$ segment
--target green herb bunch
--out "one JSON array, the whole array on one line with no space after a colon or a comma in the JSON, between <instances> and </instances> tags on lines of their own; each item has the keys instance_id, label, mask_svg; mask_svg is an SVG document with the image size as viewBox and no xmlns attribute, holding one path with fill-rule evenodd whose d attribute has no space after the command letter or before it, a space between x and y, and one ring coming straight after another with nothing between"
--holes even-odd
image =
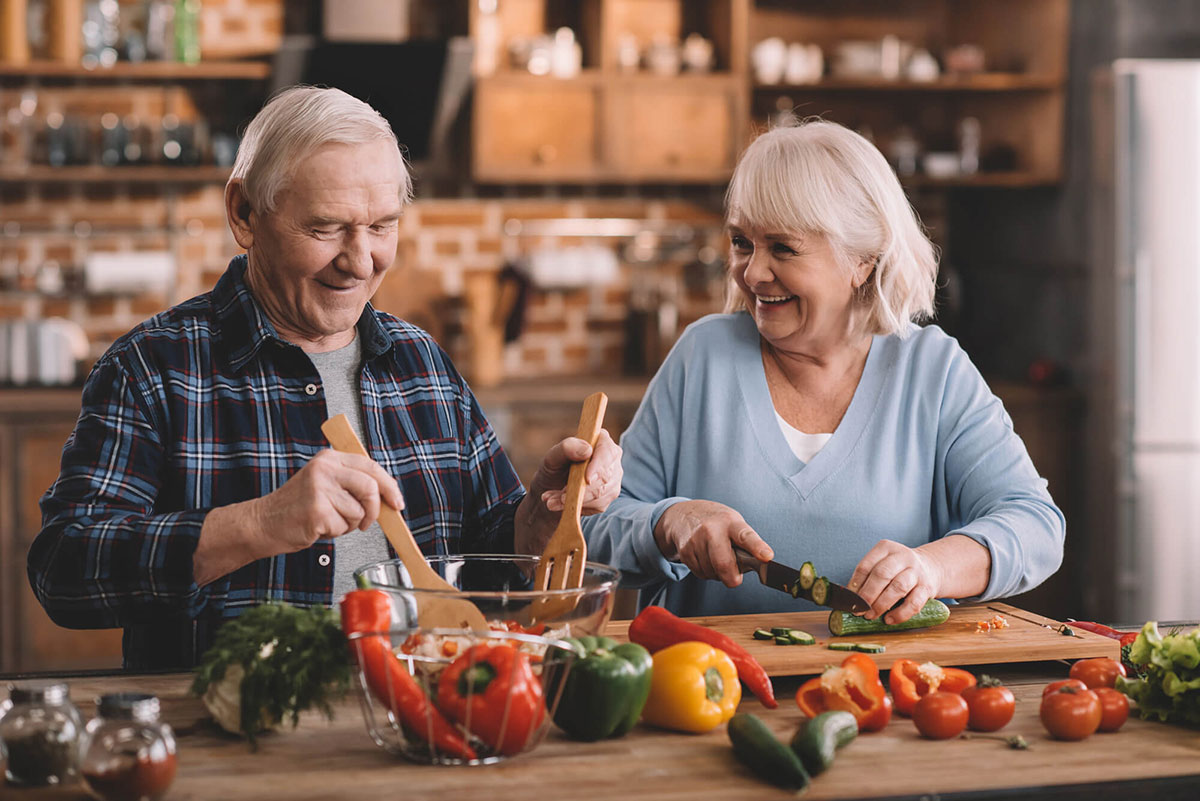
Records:
<instances>
[{"instance_id":1,"label":"green herb bunch","mask_svg":"<svg viewBox=\"0 0 1200 801\"><path fill-rule=\"evenodd\" d=\"M1117 688L1137 703L1141 717L1200 726L1200 627L1187 632L1173 632L1162 636L1155 621L1147 622L1138 636L1130 646L1129 659L1142 667L1141 677L1130 679L1118 677Z\"/></svg>"},{"instance_id":2,"label":"green herb bunch","mask_svg":"<svg viewBox=\"0 0 1200 801\"><path fill-rule=\"evenodd\" d=\"M346 640L336 611L322 607L303 609L283 603L266 603L249 610L223 625L197 667L191 692L202 696L210 686L220 682L231 666L240 665L245 673L241 682L240 728L253 747L257 735L290 716L292 727L297 725L300 711L316 707L329 718L333 717L332 703L349 689L352 675Z\"/></svg>"}]
</instances>

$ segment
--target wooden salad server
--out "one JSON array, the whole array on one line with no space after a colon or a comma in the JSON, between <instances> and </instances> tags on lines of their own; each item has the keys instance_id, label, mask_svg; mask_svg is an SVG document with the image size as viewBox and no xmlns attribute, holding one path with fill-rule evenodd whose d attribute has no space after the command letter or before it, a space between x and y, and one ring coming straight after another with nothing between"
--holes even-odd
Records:
<instances>
[{"instance_id":1,"label":"wooden salad server","mask_svg":"<svg viewBox=\"0 0 1200 801\"><path fill-rule=\"evenodd\" d=\"M446 596L423 592L419 597L417 612L419 625L423 628L450 628L486 631L488 627L487 621L477 607L464 597L452 595L459 591L437 574L425 559L401 514L386 502L381 504L378 522L392 547L405 566L414 589L446 591ZM343 413L328 419L322 426L322 430L333 448L340 452L369 456Z\"/></svg>"}]
</instances>

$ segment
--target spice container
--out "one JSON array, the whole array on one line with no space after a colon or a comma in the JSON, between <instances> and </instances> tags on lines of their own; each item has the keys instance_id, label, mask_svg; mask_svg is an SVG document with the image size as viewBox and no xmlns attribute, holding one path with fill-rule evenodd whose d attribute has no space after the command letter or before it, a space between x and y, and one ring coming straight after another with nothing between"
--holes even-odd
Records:
<instances>
[{"instance_id":1,"label":"spice container","mask_svg":"<svg viewBox=\"0 0 1200 801\"><path fill-rule=\"evenodd\" d=\"M159 798L170 786L177 768L175 738L169 725L159 720L160 704L157 696L141 693L115 693L101 696L97 701L99 715L88 723L83 742L82 775L91 792L103 801L136 801Z\"/></svg>"},{"instance_id":2,"label":"spice container","mask_svg":"<svg viewBox=\"0 0 1200 801\"><path fill-rule=\"evenodd\" d=\"M0 706L0 737L7 755L5 775L8 782L17 785L31 786L66 783L74 779L77 773L80 735L83 728L79 713L69 699L69 688L65 682L24 682L8 684L9 699Z\"/></svg>"}]
</instances>

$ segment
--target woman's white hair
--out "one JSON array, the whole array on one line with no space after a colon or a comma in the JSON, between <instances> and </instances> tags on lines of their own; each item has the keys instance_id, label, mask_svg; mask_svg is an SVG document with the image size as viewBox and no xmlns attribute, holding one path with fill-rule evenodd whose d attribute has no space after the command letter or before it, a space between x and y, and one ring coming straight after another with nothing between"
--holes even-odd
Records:
<instances>
[{"instance_id":1,"label":"woman's white hair","mask_svg":"<svg viewBox=\"0 0 1200 801\"><path fill-rule=\"evenodd\" d=\"M249 123L240 145L229 182L240 181L252 208L262 213L274 212L279 193L291 178L295 166L326 144L365 144L377 141L388 141L395 147L402 177L400 192L401 203L405 205L412 200L411 178L390 124L371 106L339 89L310 86L293 86L281 91L271 98Z\"/></svg>"},{"instance_id":2,"label":"woman's white hair","mask_svg":"<svg viewBox=\"0 0 1200 801\"><path fill-rule=\"evenodd\" d=\"M863 263L873 265L873 271L860 291L861 312L859 322L866 333L907 335L910 322L932 317L937 271L937 255L889 164L875 146L858 134L836 123L814 119L774 128L755 139L744 152L734 172L726 197L726 221L772 232L826 236L843 266L849 269ZM744 300L731 279L726 311L744 309Z\"/></svg>"}]
</instances>

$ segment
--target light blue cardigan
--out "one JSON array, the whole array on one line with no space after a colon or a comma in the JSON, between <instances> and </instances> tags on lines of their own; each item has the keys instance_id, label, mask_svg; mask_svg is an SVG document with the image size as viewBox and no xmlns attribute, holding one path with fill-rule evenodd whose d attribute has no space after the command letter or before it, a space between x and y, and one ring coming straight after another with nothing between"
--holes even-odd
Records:
<instances>
[{"instance_id":1,"label":"light blue cardigan","mask_svg":"<svg viewBox=\"0 0 1200 801\"><path fill-rule=\"evenodd\" d=\"M747 313L708 316L688 327L655 376L631 424L622 437L624 479L621 494L605 513L584 519L590 559L615 565L624 575L623 586L641 587L640 605L656 603L684 616L812 609L748 575L738 589L693 576L682 563L666 561L654 542L651 530L668 505L687 499L705 499L731 505L773 547L778 561L797 567L811 559L819 573L846 584L857 562L881 538L916 546L952 533L966 534L989 548L992 559L991 577L982 599L1005 597L1030 589L1049 577L1061 563L1066 525L1003 408L958 343L936 326L913 327L909 337L874 336L860 382L844 417L827 445L806 465L792 453L778 427L764 374L756 327Z\"/></svg>"}]
</instances>

